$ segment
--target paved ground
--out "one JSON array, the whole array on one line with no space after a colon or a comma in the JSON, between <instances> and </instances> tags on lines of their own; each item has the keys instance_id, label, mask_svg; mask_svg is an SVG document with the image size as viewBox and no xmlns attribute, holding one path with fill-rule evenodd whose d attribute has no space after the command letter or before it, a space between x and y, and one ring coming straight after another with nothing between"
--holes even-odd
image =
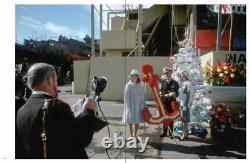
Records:
<instances>
[{"instance_id":1,"label":"paved ground","mask_svg":"<svg viewBox=\"0 0 250 163\"><path fill-rule=\"evenodd\" d=\"M108 150L108 152L111 158L122 159L126 158L129 159L135 158L138 159L147 159L145 158L154 159L200 159L198 158L207 159L225 159L246 158L246 144L244 132L240 137L241 140L233 141L229 143L220 143L216 142L210 138L205 139L194 136L191 135L187 141L179 141L176 134L176 141L172 139L168 138L160 138L159 136L161 132L161 126L146 125L144 126L140 126L139 134L142 138L149 137L149 142L145 151L142 153L139 152L140 146L136 149L116 149L112 148ZM108 120L110 124L111 137L113 141L113 133L117 132L119 136L127 138L128 136L128 131L126 126L121 123L121 117L123 109L123 104L118 102L102 101L101 104L102 109ZM95 134L92 142L86 149L88 154L90 158L97 159L101 159L108 158L106 154L105 148L103 148L101 144L102 138L108 136L108 132L107 128L102 129L102 130ZM61 91L59 97L63 100L72 105L85 95L71 95L71 86L64 86L59 88Z\"/></svg>"}]
</instances>

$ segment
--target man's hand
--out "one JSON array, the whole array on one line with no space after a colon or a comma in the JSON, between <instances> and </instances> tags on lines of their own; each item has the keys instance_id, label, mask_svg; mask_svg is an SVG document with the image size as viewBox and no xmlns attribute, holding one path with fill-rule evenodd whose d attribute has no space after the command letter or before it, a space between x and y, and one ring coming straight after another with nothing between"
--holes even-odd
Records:
<instances>
[{"instance_id":1,"label":"man's hand","mask_svg":"<svg viewBox=\"0 0 250 163\"><path fill-rule=\"evenodd\" d=\"M92 99L89 97L87 97L84 102L83 107L82 105L83 109L84 110L88 109L94 111L96 110L96 102Z\"/></svg>"},{"instance_id":2,"label":"man's hand","mask_svg":"<svg viewBox=\"0 0 250 163\"><path fill-rule=\"evenodd\" d=\"M173 98L176 98L176 93L175 92L171 92L170 94L169 92L169 96Z\"/></svg>"},{"instance_id":3,"label":"man's hand","mask_svg":"<svg viewBox=\"0 0 250 163\"><path fill-rule=\"evenodd\" d=\"M173 98L176 98L176 96L175 92L170 92L170 93L163 95L167 98L171 98L169 97Z\"/></svg>"}]
</instances>

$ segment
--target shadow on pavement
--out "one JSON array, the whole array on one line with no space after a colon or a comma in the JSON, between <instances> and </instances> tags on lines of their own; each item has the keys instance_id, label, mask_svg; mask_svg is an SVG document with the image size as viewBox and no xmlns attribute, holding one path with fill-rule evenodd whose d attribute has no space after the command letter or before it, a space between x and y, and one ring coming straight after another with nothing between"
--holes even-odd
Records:
<instances>
[{"instance_id":1,"label":"shadow on pavement","mask_svg":"<svg viewBox=\"0 0 250 163\"><path fill-rule=\"evenodd\" d=\"M184 154L193 154L198 155L199 158L204 159L209 158L206 156L221 156L231 158L247 159L245 154L239 154L237 149L233 148L230 148L222 144L218 145L219 144L212 144L212 143L211 139L209 143L205 141L205 140L200 141L198 138L189 138L188 141L195 141L208 143L208 144L201 145L197 146L187 146L184 144L181 143L183 142L178 141L178 144L164 143L158 143L150 142L149 145L150 145L157 150L162 151L173 151Z\"/></svg>"}]
</instances>

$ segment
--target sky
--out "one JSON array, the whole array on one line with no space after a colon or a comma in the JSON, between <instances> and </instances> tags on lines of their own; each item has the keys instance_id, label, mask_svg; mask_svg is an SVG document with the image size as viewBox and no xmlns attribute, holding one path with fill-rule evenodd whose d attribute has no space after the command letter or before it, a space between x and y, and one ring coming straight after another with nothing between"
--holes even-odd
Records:
<instances>
[{"instance_id":1,"label":"sky","mask_svg":"<svg viewBox=\"0 0 250 163\"><path fill-rule=\"evenodd\" d=\"M57 40L56 38L61 34L65 36L71 37L82 41L86 34L90 36L91 34L91 10L90 5L55 5L49 4L51 5L16 5L15 8L16 16L15 14L16 30L16 41L22 44L24 39L34 38L43 39L49 39L49 38ZM98 13L99 11L99 5L95 5L95 38L99 39L100 37L99 22L100 18ZM108 5L103 4L103 10L110 8L113 10L122 9L123 5L122 4L118 5ZM107 25L107 12L103 12L103 30L107 29L106 23ZM129 7L135 9L138 5L133 5Z\"/></svg>"}]
</instances>

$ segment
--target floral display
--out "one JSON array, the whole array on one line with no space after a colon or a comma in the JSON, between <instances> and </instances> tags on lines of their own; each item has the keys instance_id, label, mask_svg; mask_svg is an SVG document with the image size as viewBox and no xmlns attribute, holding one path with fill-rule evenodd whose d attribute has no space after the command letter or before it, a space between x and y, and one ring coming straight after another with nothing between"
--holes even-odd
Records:
<instances>
[{"instance_id":1,"label":"floral display","mask_svg":"<svg viewBox=\"0 0 250 163\"><path fill-rule=\"evenodd\" d=\"M244 66L244 64L240 64L236 65L232 63L224 62L219 62L217 65L213 66L208 62L203 68L203 72L205 80L204 79L205 84L212 85L220 86L229 85L241 85L239 86L245 85L246 77L246 70Z\"/></svg>"},{"instance_id":2,"label":"floral display","mask_svg":"<svg viewBox=\"0 0 250 163\"><path fill-rule=\"evenodd\" d=\"M193 97L192 105L190 109L191 113L191 122L189 128L189 133L201 137L205 137L207 134L207 128L211 127L211 134L213 138L225 136L232 126L244 126L245 122L244 120L245 116L241 113L234 115L226 105L222 104L215 104L210 98L213 92L211 91L210 86L246 86L246 71L245 64L241 63L237 64L226 62L218 62L218 65L213 66L208 62L205 66L201 66L200 56L193 47L191 42L186 39L179 43L180 48L177 54L170 58L170 62L173 68L173 78L179 82L180 73L183 71L187 71L191 77L192 82L195 86L195 93ZM175 133L180 134L182 133L181 121L175 121Z\"/></svg>"},{"instance_id":3,"label":"floral display","mask_svg":"<svg viewBox=\"0 0 250 163\"><path fill-rule=\"evenodd\" d=\"M212 105L212 107L210 110L209 114L211 117L210 125L211 129L211 136L216 139L223 138L230 130L233 124L231 116L231 112L229 108L224 104L218 104L216 105Z\"/></svg>"}]
</instances>

